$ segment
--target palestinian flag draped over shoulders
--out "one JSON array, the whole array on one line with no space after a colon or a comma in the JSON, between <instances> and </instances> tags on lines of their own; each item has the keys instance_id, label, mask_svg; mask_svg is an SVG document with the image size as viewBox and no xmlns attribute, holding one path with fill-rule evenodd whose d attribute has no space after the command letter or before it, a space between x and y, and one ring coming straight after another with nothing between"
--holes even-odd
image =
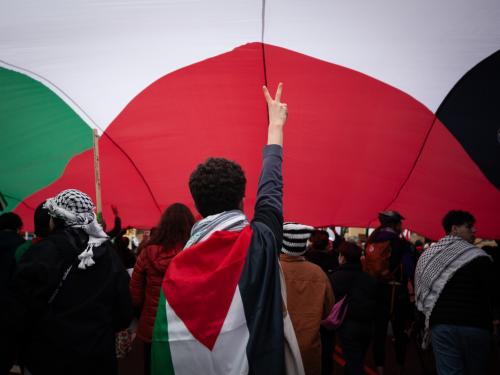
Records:
<instances>
[{"instance_id":1,"label":"palestinian flag draped over shoulders","mask_svg":"<svg viewBox=\"0 0 500 375\"><path fill-rule=\"evenodd\" d=\"M208 239L189 248L177 255L171 263L164 277L152 342L152 374L210 374L217 375L228 374L281 373L284 361L283 344L283 313L280 299L275 298L279 293L279 282L276 278L277 262L276 254L270 254L262 249L252 249L252 225L239 232L221 231L213 233Z\"/></svg>"}]
</instances>

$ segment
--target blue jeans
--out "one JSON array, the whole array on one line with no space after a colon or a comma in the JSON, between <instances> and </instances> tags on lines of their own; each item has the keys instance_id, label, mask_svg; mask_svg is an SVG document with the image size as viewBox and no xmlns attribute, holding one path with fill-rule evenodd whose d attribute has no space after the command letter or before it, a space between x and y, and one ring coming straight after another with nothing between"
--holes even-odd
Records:
<instances>
[{"instance_id":1,"label":"blue jeans","mask_svg":"<svg viewBox=\"0 0 500 375\"><path fill-rule=\"evenodd\" d=\"M492 335L488 330L474 327L440 324L432 327L432 344L436 362L436 366L438 375L465 375L488 374L488 371L490 359Z\"/></svg>"}]
</instances>

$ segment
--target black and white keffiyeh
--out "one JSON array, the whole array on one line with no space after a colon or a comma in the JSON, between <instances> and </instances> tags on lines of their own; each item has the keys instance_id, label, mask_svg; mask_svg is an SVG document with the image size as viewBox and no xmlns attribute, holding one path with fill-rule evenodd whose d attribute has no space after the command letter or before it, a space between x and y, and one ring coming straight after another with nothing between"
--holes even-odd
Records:
<instances>
[{"instance_id":1,"label":"black and white keffiyeh","mask_svg":"<svg viewBox=\"0 0 500 375\"><path fill-rule=\"evenodd\" d=\"M415 291L416 305L419 310L424 313L426 322L426 328L429 328L429 320L433 309L442 291L455 272L478 257L488 256L483 250L456 236L449 235L444 237L424 251L417 263L415 275Z\"/></svg>"},{"instance_id":2,"label":"black and white keffiyeh","mask_svg":"<svg viewBox=\"0 0 500 375\"><path fill-rule=\"evenodd\" d=\"M197 243L204 241L213 233L217 231L240 231L250 224L243 212L239 210L230 210L232 211L227 211L217 214L208 216L196 223L191 230L191 236L184 248L187 248Z\"/></svg>"},{"instance_id":3,"label":"black and white keffiyeh","mask_svg":"<svg viewBox=\"0 0 500 375\"><path fill-rule=\"evenodd\" d=\"M61 192L56 197L47 199L43 206L49 211L50 216L63 220L67 227L79 228L86 232L89 237L86 249L78 256L80 262L78 266L82 270L95 264L93 257L93 248L100 245L107 240L108 237L97 220L94 211L95 207L91 199L87 194L75 189L69 189Z\"/></svg>"}]
</instances>

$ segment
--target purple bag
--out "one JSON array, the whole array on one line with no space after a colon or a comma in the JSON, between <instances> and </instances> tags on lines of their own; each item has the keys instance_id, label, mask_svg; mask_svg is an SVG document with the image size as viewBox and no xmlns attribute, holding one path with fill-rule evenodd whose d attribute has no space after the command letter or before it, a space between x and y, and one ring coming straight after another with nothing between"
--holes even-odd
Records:
<instances>
[{"instance_id":1,"label":"purple bag","mask_svg":"<svg viewBox=\"0 0 500 375\"><path fill-rule=\"evenodd\" d=\"M334 304L330 313L325 319L320 322L322 326L329 330L335 330L339 328L343 322L347 311L348 304L347 299L347 294L340 300Z\"/></svg>"}]
</instances>

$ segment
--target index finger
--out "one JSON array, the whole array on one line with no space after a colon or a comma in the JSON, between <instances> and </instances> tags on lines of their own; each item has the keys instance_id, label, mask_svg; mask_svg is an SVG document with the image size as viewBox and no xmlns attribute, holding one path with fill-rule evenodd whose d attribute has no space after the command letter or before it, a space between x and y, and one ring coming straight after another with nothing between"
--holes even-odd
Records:
<instances>
[{"instance_id":1,"label":"index finger","mask_svg":"<svg viewBox=\"0 0 500 375\"><path fill-rule=\"evenodd\" d=\"M263 86L263 92L267 103L268 103L272 102L272 98L266 86Z\"/></svg>"},{"instance_id":2,"label":"index finger","mask_svg":"<svg viewBox=\"0 0 500 375\"><path fill-rule=\"evenodd\" d=\"M276 93L275 100L279 103L281 98L283 85L281 82L278 85L278 87Z\"/></svg>"}]
</instances>

